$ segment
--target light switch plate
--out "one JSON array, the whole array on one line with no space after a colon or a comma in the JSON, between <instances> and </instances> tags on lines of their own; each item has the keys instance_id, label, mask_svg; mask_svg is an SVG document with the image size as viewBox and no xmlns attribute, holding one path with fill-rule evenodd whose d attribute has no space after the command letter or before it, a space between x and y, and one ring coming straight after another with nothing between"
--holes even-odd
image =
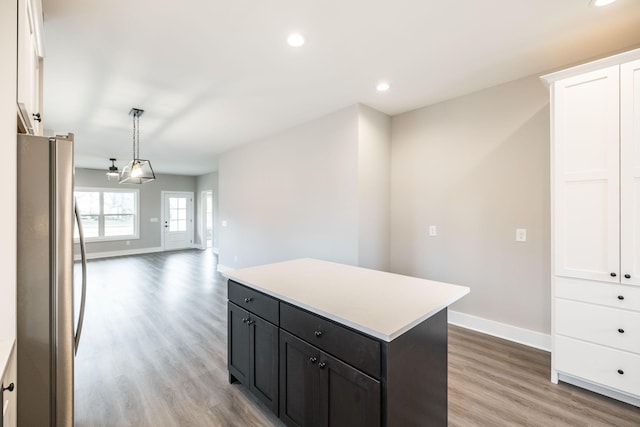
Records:
<instances>
[{"instance_id":1,"label":"light switch plate","mask_svg":"<svg viewBox=\"0 0 640 427\"><path fill-rule=\"evenodd\" d=\"M429 228L429 236L437 236L437 229L436 225L430 225Z\"/></svg>"},{"instance_id":2,"label":"light switch plate","mask_svg":"<svg viewBox=\"0 0 640 427\"><path fill-rule=\"evenodd\" d=\"M527 229L522 228L518 228L517 230L516 228L516 239L514 239L518 242L526 242L527 238Z\"/></svg>"}]
</instances>

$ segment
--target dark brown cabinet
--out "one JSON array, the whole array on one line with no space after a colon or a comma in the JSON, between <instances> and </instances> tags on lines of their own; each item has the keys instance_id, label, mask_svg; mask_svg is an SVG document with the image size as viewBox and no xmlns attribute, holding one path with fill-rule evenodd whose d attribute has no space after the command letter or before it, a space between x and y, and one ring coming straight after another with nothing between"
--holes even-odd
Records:
<instances>
[{"instance_id":1,"label":"dark brown cabinet","mask_svg":"<svg viewBox=\"0 0 640 427\"><path fill-rule=\"evenodd\" d=\"M385 427L427 425L431 427L447 427L447 312L445 308L425 319L391 341L383 341L340 323L229 280L228 327L228 365L230 382L238 381L244 384L290 427Z\"/></svg>"},{"instance_id":2,"label":"dark brown cabinet","mask_svg":"<svg viewBox=\"0 0 640 427\"><path fill-rule=\"evenodd\" d=\"M231 383L238 381L249 387L253 394L261 400L274 412L278 413L278 327L253 313L237 306L233 302L228 302L228 359L229 379Z\"/></svg>"},{"instance_id":3,"label":"dark brown cabinet","mask_svg":"<svg viewBox=\"0 0 640 427\"><path fill-rule=\"evenodd\" d=\"M371 427L380 426L381 393L380 382L370 377L362 372L290 334L281 329L280 337L280 417L288 426L297 427Z\"/></svg>"}]
</instances>

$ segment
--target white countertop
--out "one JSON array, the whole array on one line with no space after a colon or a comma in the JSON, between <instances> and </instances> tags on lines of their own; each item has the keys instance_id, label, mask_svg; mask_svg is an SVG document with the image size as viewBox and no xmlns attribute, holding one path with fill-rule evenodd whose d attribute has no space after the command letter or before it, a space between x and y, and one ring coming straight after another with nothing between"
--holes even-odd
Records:
<instances>
[{"instance_id":1,"label":"white countertop","mask_svg":"<svg viewBox=\"0 0 640 427\"><path fill-rule=\"evenodd\" d=\"M225 276L240 283L370 335L386 341L392 340L459 299L471 291L467 287L384 272L313 259L300 259L284 262L228 271Z\"/></svg>"},{"instance_id":2,"label":"white countertop","mask_svg":"<svg viewBox=\"0 0 640 427\"><path fill-rule=\"evenodd\" d=\"M0 340L0 379L2 378L8 362L15 340L11 339L12 340Z\"/></svg>"}]
</instances>

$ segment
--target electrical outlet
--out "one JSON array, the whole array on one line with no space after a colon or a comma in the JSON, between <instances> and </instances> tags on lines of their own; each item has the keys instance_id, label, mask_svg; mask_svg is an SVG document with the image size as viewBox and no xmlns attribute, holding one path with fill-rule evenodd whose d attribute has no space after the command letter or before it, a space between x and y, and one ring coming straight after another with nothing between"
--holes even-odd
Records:
<instances>
[{"instance_id":1,"label":"electrical outlet","mask_svg":"<svg viewBox=\"0 0 640 427\"><path fill-rule=\"evenodd\" d=\"M436 225L430 225L429 228L429 236L437 236L437 229Z\"/></svg>"},{"instance_id":2,"label":"electrical outlet","mask_svg":"<svg viewBox=\"0 0 640 427\"><path fill-rule=\"evenodd\" d=\"M516 241L519 242L526 242L527 238L527 229L521 228L517 229L516 230Z\"/></svg>"}]
</instances>

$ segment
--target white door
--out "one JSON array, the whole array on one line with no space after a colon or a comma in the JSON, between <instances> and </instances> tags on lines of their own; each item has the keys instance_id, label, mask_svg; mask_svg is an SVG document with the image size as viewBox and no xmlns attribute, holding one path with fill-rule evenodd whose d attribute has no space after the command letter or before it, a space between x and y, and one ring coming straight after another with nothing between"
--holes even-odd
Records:
<instances>
[{"instance_id":1,"label":"white door","mask_svg":"<svg viewBox=\"0 0 640 427\"><path fill-rule=\"evenodd\" d=\"M164 250L172 250L188 248L192 247L193 239L193 193L187 192L162 192L163 196L163 242Z\"/></svg>"},{"instance_id":2,"label":"white door","mask_svg":"<svg viewBox=\"0 0 640 427\"><path fill-rule=\"evenodd\" d=\"M621 283L640 285L640 59L621 66L621 222Z\"/></svg>"},{"instance_id":3,"label":"white door","mask_svg":"<svg viewBox=\"0 0 640 427\"><path fill-rule=\"evenodd\" d=\"M555 82L554 87L553 123L554 189L554 226L555 274L565 276L619 283L620 266L619 209L619 67L615 66Z\"/></svg>"}]
</instances>

